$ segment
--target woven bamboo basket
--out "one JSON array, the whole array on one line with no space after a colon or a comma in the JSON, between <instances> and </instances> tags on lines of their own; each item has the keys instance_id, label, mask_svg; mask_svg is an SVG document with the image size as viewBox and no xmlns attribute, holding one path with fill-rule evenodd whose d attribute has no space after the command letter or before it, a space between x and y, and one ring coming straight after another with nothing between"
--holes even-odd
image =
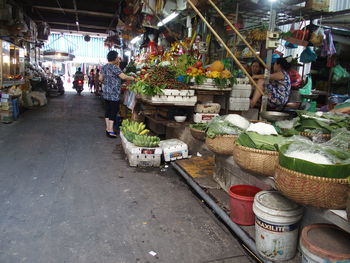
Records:
<instances>
[{"instance_id":1,"label":"woven bamboo basket","mask_svg":"<svg viewBox=\"0 0 350 263\"><path fill-rule=\"evenodd\" d=\"M207 146L209 149L210 150L215 153L225 155L232 155L232 153L234 149L235 139L236 141L237 137L236 135L223 135L221 136L217 136L213 139L206 137L205 141Z\"/></svg>"},{"instance_id":2,"label":"woven bamboo basket","mask_svg":"<svg viewBox=\"0 0 350 263\"><path fill-rule=\"evenodd\" d=\"M310 139L315 138L320 141L327 141L331 139L331 135L329 134L322 134L312 133L304 132L300 132L300 135L310 138Z\"/></svg>"},{"instance_id":3,"label":"woven bamboo basket","mask_svg":"<svg viewBox=\"0 0 350 263\"><path fill-rule=\"evenodd\" d=\"M201 141L205 141L205 131L200 130L196 129L190 127L190 131L192 136L196 139Z\"/></svg>"},{"instance_id":4,"label":"woven bamboo basket","mask_svg":"<svg viewBox=\"0 0 350 263\"><path fill-rule=\"evenodd\" d=\"M233 152L233 159L241 168L251 172L267 176L273 176L275 171L275 167L278 162L278 152L273 151L261 150L251 148L242 146L235 143L235 148Z\"/></svg>"},{"instance_id":5,"label":"woven bamboo basket","mask_svg":"<svg viewBox=\"0 0 350 263\"><path fill-rule=\"evenodd\" d=\"M327 178L308 175L304 174L282 167L278 164L275 171L275 182L278 190L282 192L285 196L294 201L301 204L330 209L346 209L347 195L350 189L347 179Z\"/></svg>"}]
</instances>

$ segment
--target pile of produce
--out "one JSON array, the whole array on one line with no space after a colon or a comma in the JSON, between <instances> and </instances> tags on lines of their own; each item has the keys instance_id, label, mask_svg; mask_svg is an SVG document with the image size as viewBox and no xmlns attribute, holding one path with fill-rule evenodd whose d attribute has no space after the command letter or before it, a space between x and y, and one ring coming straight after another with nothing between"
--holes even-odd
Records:
<instances>
[{"instance_id":1,"label":"pile of produce","mask_svg":"<svg viewBox=\"0 0 350 263\"><path fill-rule=\"evenodd\" d=\"M176 80L175 72L170 69L171 68L166 66L164 67L159 66L149 69L141 75L139 80L135 83L129 86L129 90L141 95L152 96L156 95L161 94L163 89L176 89L181 90L188 89L188 86L184 83Z\"/></svg>"},{"instance_id":2,"label":"pile of produce","mask_svg":"<svg viewBox=\"0 0 350 263\"><path fill-rule=\"evenodd\" d=\"M191 128L203 131L206 131L208 127L208 123L194 123L196 124L191 124L190 126Z\"/></svg>"},{"instance_id":3,"label":"pile of produce","mask_svg":"<svg viewBox=\"0 0 350 263\"><path fill-rule=\"evenodd\" d=\"M293 138L279 147L279 163L281 166L291 170L305 174L316 176L332 178L345 178L350 176L350 151L333 146L329 142L325 143L316 143L304 138L300 138L300 136L294 136Z\"/></svg>"},{"instance_id":4,"label":"pile of produce","mask_svg":"<svg viewBox=\"0 0 350 263\"><path fill-rule=\"evenodd\" d=\"M216 136L227 135L238 135L246 129L249 125L249 121L239 115L235 114L230 114L226 116L222 116L214 118L208 125L207 131L206 132L206 136L212 139L216 137Z\"/></svg>"},{"instance_id":5,"label":"pile of produce","mask_svg":"<svg viewBox=\"0 0 350 263\"><path fill-rule=\"evenodd\" d=\"M247 131L240 134L236 141L237 144L246 147L261 150L273 151L277 151L276 145L278 145L282 144L285 140L286 139L282 136L278 135L263 135L255 132L251 132Z\"/></svg>"},{"instance_id":6,"label":"pile of produce","mask_svg":"<svg viewBox=\"0 0 350 263\"><path fill-rule=\"evenodd\" d=\"M126 119L125 118L122 122L122 124L120 127L120 129L125 137L129 142L133 142L135 135L145 135L150 132L147 128L146 130L146 125L143 123L141 123L133 121Z\"/></svg>"},{"instance_id":7,"label":"pile of produce","mask_svg":"<svg viewBox=\"0 0 350 263\"><path fill-rule=\"evenodd\" d=\"M149 136L147 135L150 131L147 129L145 124L125 119L124 121L123 119L120 129L123 133L124 137L130 142L131 142L137 146L142 147L158 147L160 142L160 138L156 136Z\"/></svg>"},{"instance_id":8,"label":"pile of produce","mask_svg":"<svg viewBox=\"0 0 350 263\"><path fill-rule=\"evenodd\" d=\"M236 72L234 71L230 61L226 60L220 60L222 61L217 60L219 61L214 61L207 69L206 73L206 77L209 78L213 79L215 83L219 88L223 88L230 84L231 85L235 84L236 82Z\"/></svg>"},{"instance_id":9,"label":"pile of produce","mask_svg":"<svg viewBox=\"0 0 350 263\"><path fill-rule=\"evenodd\" d=\"M156 136L139 135L135 135L133 141L133 142L136 146L143 147L158 147L160 142L160 138Z\"/></svg>"}]
</instances>

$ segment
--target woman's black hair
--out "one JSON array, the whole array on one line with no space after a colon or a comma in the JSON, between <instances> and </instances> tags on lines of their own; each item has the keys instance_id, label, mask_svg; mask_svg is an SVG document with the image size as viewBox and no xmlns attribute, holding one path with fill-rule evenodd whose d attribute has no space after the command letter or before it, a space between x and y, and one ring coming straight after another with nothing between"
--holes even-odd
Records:
<instances>
[{"instance_id":1,"label":"woman's black hair","mask_svg":"<svg viewBox=\"0 0 350 263\"><path fill-rule=\"evenodd\" d=\"M108 62L111 62L116 60L118 56L118 52L113 50L111 51L107 54L107 58Z\"/></svg>"},{"instance_id":2,"label":"woman's black hair","mask_svg":"<svg viewBox=\"0 0 350 263\"><path fill-rule=\"evenodd\" d=\"M278 58L276 61L276 63L280 65L283 70L287 71L291 69L291 64L287 62L288 61L284 58Z\"/></svg>"}]
</instances>

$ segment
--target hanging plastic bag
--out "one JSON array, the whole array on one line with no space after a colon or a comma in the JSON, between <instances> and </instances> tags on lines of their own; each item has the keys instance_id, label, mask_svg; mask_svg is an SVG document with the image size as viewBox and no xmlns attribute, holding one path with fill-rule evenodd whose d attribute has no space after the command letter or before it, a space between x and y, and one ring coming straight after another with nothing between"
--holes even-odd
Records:
<instances>
[{"instance_id":1,"label":"hanging plastic bag","mask_svg":"<svg viewBox=\"0 0 350 263\"><path fill-rule=\"evenodd\" d=\"M303 63L308 63L316 61L317 57L316 53L309 47L306 47L302 53L301 53L300 57L300 61Z\"/></svg>"},{"instance_id":2,"label":"hanging plastic bag","mask_svg":"<svg viewBox=\"0 0 350 263\"><path fill-rule=\"evenodd\" d=\"M324 31L325 37L323 41L323 44L321 52L321 56L327 57L325 56L330 56L336 53L336 50L333 41L333 37L331 31L332 30L326 30Z\"/></svg>"},{"instance_id":3,"label":"hanging plastic bag","mask_svg":"<svg viewBox=\"0 0 350 263\"><path fill-rule=\"evenodd\" d=\"M293 68L288 72L288 73L290 77L291 83L291 87L295 88L300 87L302 83L302 79L301 76L298 71Z\"/></svg>"},{"instance_id":4,"label":"hanging plastic bag","mask_svg":"<svg viewBox=\"0 0 350 263\"><path fill-rule=\"evenodd\" d=\"M307 82L302 89L299 89L299 93L304 95L308 95L311 94L312 86L312 80L311 76L308 76L308 78Z\"/></svg>"},{"instance_id":5,"label":"hanging plastic bag","mask_svg":"<svg viewBox=\"0 0 350 263\"><path fill-rule=\"evenodd\" d=\"M315 46L321 46L323 42L324 36L324 30L320 27L314 32L312 32L309 42L310 42Z\"/></svg>"},{"instance_id":6,"label":"hanging plastic bag","mask_svg":"<svg viewBox=\"0 0 350 263\"><path fill-rule=\"evenodd\" d=\"M350 77L350 75L346 70L346 69L342 67L342 66L338 64L338 65L332 68L332 80L333 82L337 82L345 78L346 78Z\"/></svg>"},{"instance_id":7,"label":"hanging plastic bag","mask_svg":"<svg viewBox=\"0 0 350 263\"><path fill-rule=\"evenodd\" d=\"M288 49L293 49L298 48L298 46L287 41L285 43L285 47Z\"/></svg>"},{"instance_id":8,"label":"hanging plastic bag","mask_svg":"<svg viewBox=\"0 0 350 263\"><path fill-rule=\"evenodd\" d=\"M309 38L309 33L310 33L309 29L307 29L306 25L306 21L302 18L299 25L299 29L293 30L293 32L291 28L292 33L292 37L293 37L300 40L306 40L306 42ZM303 24L305 24L304 28L302 28Z\"/></svg>"}]
</instances>

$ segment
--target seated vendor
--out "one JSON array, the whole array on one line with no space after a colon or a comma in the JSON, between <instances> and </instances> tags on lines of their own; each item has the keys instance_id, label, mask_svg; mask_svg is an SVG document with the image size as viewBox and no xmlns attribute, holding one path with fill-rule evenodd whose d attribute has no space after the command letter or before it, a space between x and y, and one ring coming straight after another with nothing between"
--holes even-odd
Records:
<instances>
[{"instance_id":1,"label":"seated vendor","mask_svg":"<svg viewBox=\"0 0 350 263\"><path fill-rule=\"evenodd\" d=\"M257 84L260 88L263 91L267 90L268 100L268 106L275 109L283 107L288 101L291 89L291 83L288 71L291 67L290 63L284 58L278 58L274 64L273 69L274 73L271 74L269 83L264 87L264 74L258 75L253 75L252 78L257 80ZM253 108L262 96L262 95L258 89L255 89L253 96L250 102L250 107Z\"/></svg>"},{"instance_id":2,"label":"seated vendor","mask_svg":"<svg viewBox=\"0 0 350 263\"><path fill-rule=\"evenodd\" d=\"M255 60L257 61L253 61L250 66L250 71L247 71L253 75L263 74L263 66L258 62L260 61Z\"/></svg>"}]
</instances>

